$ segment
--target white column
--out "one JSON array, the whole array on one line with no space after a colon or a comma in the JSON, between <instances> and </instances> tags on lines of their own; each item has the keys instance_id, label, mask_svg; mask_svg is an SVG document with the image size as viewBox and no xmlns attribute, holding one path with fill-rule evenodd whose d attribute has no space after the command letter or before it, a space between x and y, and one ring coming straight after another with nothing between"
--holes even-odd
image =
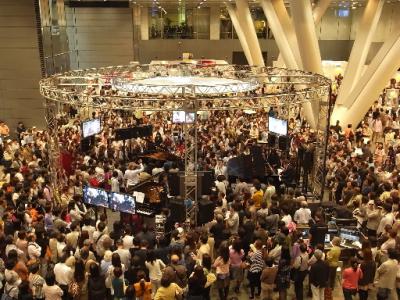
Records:
<instances>
[{"instance_id":1,"label":"white column","mask_svg":"<svg viewBox=\"0 0 400 300\"><path fill-rule=\"evenodd\" d=\"M270 0L261 0L261 5L263 9L265 15L268 21L268 24L271 29L273 33L279 50L282 57L283 61L287 68L294 69L298 69L297 63L292 51L292 48L287 38L286 34L282 25Z\"/></svg>"},{"instance_id":2,"label":"white column","mask_svg":"<svg viewBox=\"0 0 400 300\"><path fill-rule=\"evenodd\" d=\"M149 16L148 7L142 7L141 10L140 16L141 22L140 24L141 40L149 40Z\"/></svg>"},{"instance_id":3,"label":"white column","mask_svg":"<svg viewBox=\"0 0 400 300\"><path fill-rule=\"evenodd\" d=\"M265 66L261 50L256 33L254 25L247 0L236 0L236 5L237 7L236 12L239 19L240 24L245 34L245 35L253 61L253 64L257 66Z\"/></svg>"},{"instance_id":4,"label":"white column","mask_svg":"<svg viewBox=\"0 0 400 300\"><path fill-rule=\"evenodd\" d=\"M325 13L329 6L331 2L331 0L320 0L316 5L313 10L313 17L315 24L319 24L320 21L322 17Z\"/></svg>"},{"instance_id":5,"label":"white column","mask_svg":"<svg viewBox=\"0 0 400 300\"><path fill-rule=\"evenodd\" d=\"M339 119L342 125L353 124L353 128L361 121L373 103L379 96L382 90L400 66L400 30L397 33L392 35L382 46L353 90L348 96L349 100L353 103L349 109L342 106L336 106L330 122L335 122Z\"/></svg>"},{"instance_id":6,"label":"white column","mask_svg":"<svg viewBox=\"0 0 400 300\"><path fill-rule=\"evenodd\" d=\"M292 52L296 61L298 69L302 69L303 65L302 60L300 55L298 43L295 31L292 24L292 21L288 13L283 0L272 0L271 2L275 10L277 16L283 29L283 30L292 50Z\"/></svg>"},{"instance_id":7,"label":"white column","mask_svg":"<svg viewBox=\"0 0 400 300\"><path fill-rule=\"evenodd\" d=\"M339 91L338 98L336 103L342 105L349 106L347 103L347 98L358 81L360 77L369 52L371 43L378 24L385 0L369 0L366 6L362 17L358 25L356 37L345 72L343 81Z\"/></svg>"},{"instance_id":8,"label":"white column","mask_svg":"<svg viewBox=\"0 0 400 300\"><path fill-rule=\"evenodd\" d=\"M314 21L312 13L312 9L310 0L290 0L290 4L293 24L296 34L304 70L316 73L322 74L322 68L320 51L317 37L315 27Z\"/></svg>"},{"instance_id":9,"label":"white column","mask_svg":"<svg viewBox=\"0 0 400 300\"><path fill-rule=\"evenodd\" d=\"M211 5L213 6L210 6L210 40L220 40L220 7L215 5Z\"/></svg>"},{"instance_id":10,"label":"white column","mask_svg":"<svg viewBox=\"0 0 400 300\"><path fill-rule=\"evenodd\" d=\"M247 60L249 65L253 65L253 61L249 47L244 33L237 17L237 15L234 8L231 4L227 3L226 6L231 20L236 32L238 36L238 38L242 47Z\"/></svg>"}]
</instances>

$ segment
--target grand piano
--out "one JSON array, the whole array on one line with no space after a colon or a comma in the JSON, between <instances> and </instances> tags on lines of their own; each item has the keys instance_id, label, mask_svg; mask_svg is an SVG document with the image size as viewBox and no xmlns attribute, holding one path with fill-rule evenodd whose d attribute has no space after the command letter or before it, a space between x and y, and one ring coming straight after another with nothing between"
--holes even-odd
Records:
<instances>
[{"instance_id":1,"label":"grand piano","mask_svg":"<svg viewBox=\"0 0 400 300\"><path fill-rule=\"evenodd\" d=\"M131 189L135 192L143 193L144 197L143 202L136 201L136 213L143 216L152 217L161 211L161 208L165 207L167 195L164 189L163 185L158 183L157 180L164 172L152 176L146 180L141 182L135 186ZM176 161L180 160L180 158L168 152L157 152L137 156L147 162L162 161Z\"/></svg>"}]
</instances>

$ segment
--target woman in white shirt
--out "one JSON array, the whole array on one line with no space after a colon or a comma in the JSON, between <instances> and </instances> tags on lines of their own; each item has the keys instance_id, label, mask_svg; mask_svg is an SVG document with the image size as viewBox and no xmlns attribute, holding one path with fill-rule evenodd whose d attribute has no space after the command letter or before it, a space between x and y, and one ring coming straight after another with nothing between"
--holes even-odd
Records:
<instances>
[{"instance_id":1,"label":"woman in white shirt","mask_svg":"<svg viewBox=\"0 0 400 300\"><path fill-rule=\"evenodd\" d=\"M155 254L153 250L149 250L147 254L145 265L146 267L149 271L149 276L152 286L152 298L154 298L157 291L160 286L161 283L162 271L166 266L161 259L156 259Z\"/></svg>"}]
</instances>

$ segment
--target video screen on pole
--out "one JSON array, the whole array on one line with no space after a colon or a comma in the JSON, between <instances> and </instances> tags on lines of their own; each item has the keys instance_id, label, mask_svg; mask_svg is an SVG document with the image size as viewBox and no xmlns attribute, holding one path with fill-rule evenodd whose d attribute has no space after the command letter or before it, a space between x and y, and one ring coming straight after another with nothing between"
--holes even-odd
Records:
<instances>
[{"instance_id":1,"label":"video screen on pole","mask_svg":"<svg viewBox=\"0 0 400 300\"><path fill-rule=\"evenodd\" d=\"M274 133L280 135L287 135L288 131L288 125L286 120L274 118L274 117L269 116L268 124L268 128L269 132Z\"/></svg>"},{"instance_id":2,"label":"video screen on pole","mask_svg":"<svg viewBox=\"0 0 400 300\"><path fill-rule=\"evenodd\" d=\"M91 187L87 186L83 186L83 201L84 203L107 208L109 207L108 197L108 193L105 190Z\"/></svg>"},{"instance_id":3,"label":"video screen on pole","mask_svg":"<svg viewBox=\"0 0 400 300\"><path fill-rule=\"evenodd\" d=\"M172 119L173 123L183 123L181 124L188 123L186 124L194 123L196 115L195 112L176 111L173 111L173 114Z\"/></svg>"},{"instance_id":4,"label":"video screen on pole","mask_svg":"<svg viewBox=\"0 0 400 300\"><path fill-rule=\"evenodd\" d=\"M82 132L83 138L84 138L95 135L101 132L101 123L100 119L90 119L92 120L83 121L82 124Z\"/></svg>"},{"instance_id":5,"label":"video screen on pole","mask_svg":"<svg viewBox=\"0 0 400 300\"><path fill-rule=\"evenodd\" d=\"M110 208L117 211L129 213L134 214L135 212L135 197L127 194L118 193L114 192L110 192Z\"/></svg>"}]
</instances>

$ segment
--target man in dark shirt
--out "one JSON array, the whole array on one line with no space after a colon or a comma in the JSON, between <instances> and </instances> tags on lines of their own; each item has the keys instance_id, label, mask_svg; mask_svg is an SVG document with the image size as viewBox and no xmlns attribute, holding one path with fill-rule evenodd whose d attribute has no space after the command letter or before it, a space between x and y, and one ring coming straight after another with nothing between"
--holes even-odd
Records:
<instances>
[{"instance_id":1,"label":"man in dark shirt","mask_svg":"<svg viewBox=\"0 0 400 300\"><path fill-rule=\"evenodd\" d=\"M223 240L224 240L226 236L224 233L225 227L223 222L224 220L222 215L217 215L216 219L217 223L212 226L210 230L210 231L213 235L215 242L215 248L218 249L218 248Z\"/></svg>"},{"instance_id":2,"label":"man in dark shirt","mask_svg":"<svg viewBox=\"0 0 400 300\"><path fill-rule=\"evenodd\" d=\"M317 249L314 253L314 257L318 260L310 267L309 280L313 297L313 299L319 299L323 298L324 292L329 276L329 265L324 261L322 259L323 254L321 250Z\"/></svg>"},{"instance_id":3,"label":"man in dark shirt","mask_svg":"<svg viewBox=\"0 0 400 300\"><path fill-rule=\"evenodd\" d=\"M309 232L310 236L310 245L315 248L318 244L322 244L323 245L325 240L325 236L328 232L328 228L325 222L324 221L322 214L319 210L315 213L314 220L315 218L315 223L311 225Z\"/></svg>"}]
</instances>

